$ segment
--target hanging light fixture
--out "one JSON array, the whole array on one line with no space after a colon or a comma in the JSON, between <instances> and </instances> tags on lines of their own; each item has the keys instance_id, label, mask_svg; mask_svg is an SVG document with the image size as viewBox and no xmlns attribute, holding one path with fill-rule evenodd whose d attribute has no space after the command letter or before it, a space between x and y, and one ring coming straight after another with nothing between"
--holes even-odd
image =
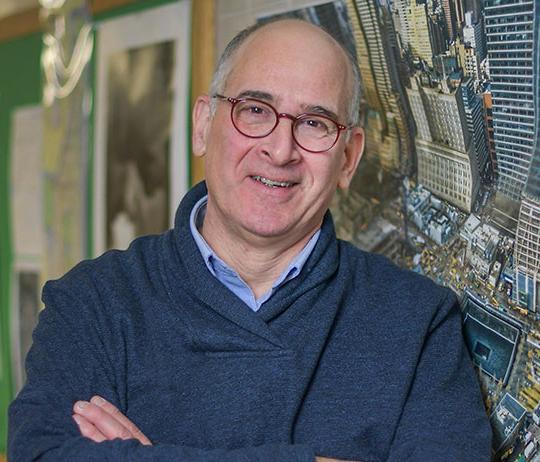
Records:
<instances>
[{"instance_id":1,"label":"hanging light fixture","mask_svg":"<svg viewBox=\"0 0 540 462\"><path fill-rule=\"evenodd\" d=\"M46 31L43 36L43 42L44 46L41 57L41 62L45 79L43 91L43 102L46 107L53 104L54 100L64 98L71 94L78 82L86 65L91 57L93 45L92 27L87 24L83 25L80 30L70 57L66 57L62 43L65 32L65 15L60 11L67 0L39 0L42 7L42 17L48 21L52 17L51 26L52 31Z\"/></svg>"},{"instance_id":2,"label":"hanging light fixture","mask_svg":"<svg viewBox=\"0 0 540 462\"><path fill-rule=\"evenodd\" d=\"M47 9L59 9L65 4L66 0L39 0L40 5L44 8Z\"/></svg>"}]
</instances>

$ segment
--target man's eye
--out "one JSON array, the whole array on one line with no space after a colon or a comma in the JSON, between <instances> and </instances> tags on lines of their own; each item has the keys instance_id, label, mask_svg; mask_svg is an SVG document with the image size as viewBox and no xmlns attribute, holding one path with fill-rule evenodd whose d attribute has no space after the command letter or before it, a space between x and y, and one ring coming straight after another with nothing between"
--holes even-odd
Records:
<instances>
[{"instance_id":1,"label":"man's eye","mask_svg":"<svg viewBox=\"0 0 540 462\"><path fill-rule=\"evenodd\" d=\"M257 114L261 114L265 112L265 110L263 107L257 106L253 105L255 106L251 106L247 109L250 110L252 113Z\"/></svg>"},{"instance_id":2,"label":"man's eye","mask_svg":"<svg viewBox=\"0 0 540 462\"><path fill-rule=\"evenodd\" d=\"M306 119L305 123L309 126L309 127L318 129L323 128L324 128L324 124L319 120L315 119Z\"/></svg>"},{"instance_id":3,"label":"man's eye","mask_svg":"<svg viewBox=\"0 0 540 462\"><path fill-rule=\"evenodd\" d=\"M327 133L331 130L328 124L324 119L309 117L299 120L299 128L306 130L315 131L319 133Z\"/></svg>"},{"instance_id":4,"label":"man's eye","mask_svg":"<svg viewBox=\"0 0 540 462\"><path fill-rule=\"evenodd\" d=\"M244 116L248 116L252 117L257 116L265 116L269 114L269 109L261 105L253 104L246 104L240 108L240 113Z\"/></svg>"}]
</instances>

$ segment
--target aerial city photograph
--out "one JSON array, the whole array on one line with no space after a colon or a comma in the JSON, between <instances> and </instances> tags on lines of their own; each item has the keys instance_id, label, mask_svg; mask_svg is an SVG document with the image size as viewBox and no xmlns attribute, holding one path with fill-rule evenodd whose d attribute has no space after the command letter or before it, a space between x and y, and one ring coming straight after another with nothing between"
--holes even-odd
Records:
<instances>
[{"instance_id":1,"label":"aerial city photograph","mask_svg":"<svg viewBox=\"0 0 540 462\"><path fill-rule=\"evenodd\" d=\"M540 98L540 2L534 0L360 0L327 3L283 14L302 17L327 28L356 56L360 67L364 98L362 110L367 149L349 191L339 195L332 209L338 235L365 250L384 254L396 263L427 276L454 290L460 299L465 340L478 375L494 434L493 451L495 461L540 461L540 151L538 102Z\"/></svg>"}]
</instances>

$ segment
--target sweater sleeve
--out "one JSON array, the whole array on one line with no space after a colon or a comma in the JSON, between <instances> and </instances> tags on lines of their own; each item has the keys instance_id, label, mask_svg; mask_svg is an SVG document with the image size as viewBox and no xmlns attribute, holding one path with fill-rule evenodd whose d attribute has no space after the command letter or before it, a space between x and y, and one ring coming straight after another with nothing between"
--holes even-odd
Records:
<instances>
[{"instance_id":1,"label":"sweater sleeve","mask_svg":"<svg viewBox=\"0 0 540 462\"><path fill-rule=\"evenodd\" d=\"M118 367L109 351L115 346L109 343L110 335L122 335L106 329L107 324L94 311L89 315L88 302L77 301L72 294L63 293L59 290L48 290L47 285L44 290L44 300L46 307L41 313L39 322L33 337L34 341L26 360L27 382L9 408L8 456L13 462L40 461L112 461L135 460L139 461L242 462L282 460L304 462L312 462L315 457L313 449L305 445L271 444L235 449L206 449L155 442L154 446L143 446L135 440L115 440L97 443L81 436L72 416L72 407L75 401L88 398L94 394L102 395L122 409L117 383ZM73 306L86 308L78 311Z\"/></svg>"},{"instance_id":2,"label":"sweater sleeve","mask_svg":"<svg viewBox=\"0 0 540 462\"><path fill-rule=\"evenodd\" d=\"M391 446L388 462L422 461L453 462L457 461L470 462L489 462L491 453L491 431L482 401L479 386L461 334L461 318L457 301L453 293L448 290L448 294L439 307L434 316L417 365L416 373Z\"/></svg>"}]
</instances>

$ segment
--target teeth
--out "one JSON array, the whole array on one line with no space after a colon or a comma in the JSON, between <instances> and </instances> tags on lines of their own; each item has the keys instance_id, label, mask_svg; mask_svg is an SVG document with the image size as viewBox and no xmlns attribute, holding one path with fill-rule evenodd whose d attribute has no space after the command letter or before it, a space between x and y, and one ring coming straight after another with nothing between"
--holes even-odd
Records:
<instances>
[{"instance_id":1,"label":"teeth","mask_svg":"<svg viewBox=\"0 0 540 462\"><path fill-rule=\"evenodd\" d=\"M256 175L258 176L253 176L252 178L268 186L276 188L274 187L288 187L292 186L293 183L288 182L284 182L274 181L261 176Z\"/></svg>"}]
</instances>

